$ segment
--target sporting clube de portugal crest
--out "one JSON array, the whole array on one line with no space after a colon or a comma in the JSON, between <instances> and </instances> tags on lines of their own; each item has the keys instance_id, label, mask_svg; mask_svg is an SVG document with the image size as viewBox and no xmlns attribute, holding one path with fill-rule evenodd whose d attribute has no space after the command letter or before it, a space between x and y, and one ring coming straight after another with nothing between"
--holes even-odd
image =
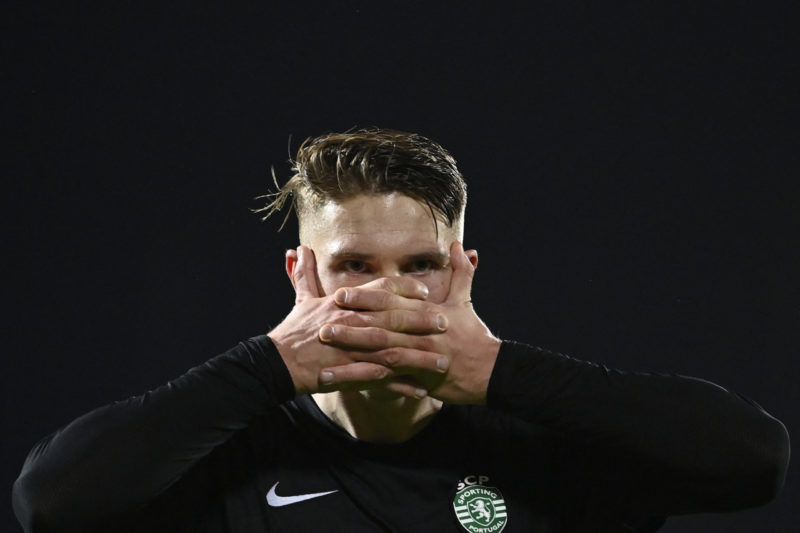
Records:
<instances>
[{"instance_id":1,"label":"sporting clube de portugal crest","mask_svg":"<svg viewBox=\"0 0 800 533\"><path fill-rule=\"evenodd\" d=\"M458 489L455 495L453 503L456 516L463 528L472 533L498 533L503 530L508 520L505 502L501 493L497 488L485 485L488 480L488 476L468 476L458 483Z\"/></svg>"}]
</instances>

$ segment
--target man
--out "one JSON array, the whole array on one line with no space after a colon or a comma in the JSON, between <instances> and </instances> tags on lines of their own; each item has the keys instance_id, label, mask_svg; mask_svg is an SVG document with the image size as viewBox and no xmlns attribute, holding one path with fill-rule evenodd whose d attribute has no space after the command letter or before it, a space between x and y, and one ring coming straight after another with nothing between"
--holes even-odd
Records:
<instances>
[{"instance_id":1,"label":"man","mask_svg":"<svg viewBox=\"0 0 800 533\"><path fill-rule=\"evenodd\" d=\"M274 331L247 341L157 389L84 415L34 447L14 488L14 510L27 531L427 531L514 532L656 531L669 514L737 509L771 501L782 484L788 460L788 437L783 426L753 403L706 381L676 376L625 373L495 337L476 315L469 298L478 253L462 250L465 186L452 158L441 146L419 135L383 130L324 135L306 142L298 152L293 175L267 209L267 216L291 200L299 218L300 246L286 253L286 269L296 292L295 307Z\"/></svg>"}]
</instances>

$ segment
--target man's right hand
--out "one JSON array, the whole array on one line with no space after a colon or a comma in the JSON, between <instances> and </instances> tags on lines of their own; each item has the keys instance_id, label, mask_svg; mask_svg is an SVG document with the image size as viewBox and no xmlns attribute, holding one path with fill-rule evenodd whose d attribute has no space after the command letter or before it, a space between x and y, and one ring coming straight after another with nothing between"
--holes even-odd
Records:
<instances>
[{"instance_id":1,"label":"man's right hand","mask_svg":"<svg viewBox=\"0 0 800 533\"><path fill-rule=\"evenodd\" d=\"M447 330L447 319L439 313L398 309L378 311L363 311L343 309L335 303L333 295L321 296L313 251L304 245L297 248L298 261L291 274L296 293L295 305L287 317L268 334L280 353L292 377L298 395L346 388L351 390L382 387L410 397L423 397L427 392L410 378L403 378L421 370L443 373L441 355L409 348L395 347L381 349L383 365L363 361L363 353L345 350L322 343L319 337L324 324L334 328L339 324L356 327L370 327L411 334L437 334ZM428 290L424 284L409 277L394 277L375 280L362 287L386 291L387 296L394 295L421 300L427 298ZM323 385L319 380L321 369L354 364L351 368L364 377L364 381L335 386Z\"/></svg>"}]
</instances>

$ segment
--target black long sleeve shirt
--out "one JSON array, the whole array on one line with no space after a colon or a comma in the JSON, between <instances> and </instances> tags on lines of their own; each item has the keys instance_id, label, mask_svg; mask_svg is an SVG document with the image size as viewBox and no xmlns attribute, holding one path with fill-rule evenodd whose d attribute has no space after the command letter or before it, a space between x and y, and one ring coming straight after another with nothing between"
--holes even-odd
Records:
<instances>
[{"instance_id":1,"label":"black long sleeve shirt","mask_svg":"<svg viewBox=\"0 0 800 533\"><path fill-rule=\"evenodd\" d=\"M655 531L669 514L730 510L761 504L772 499L781 486L788 461L788 436L783 426L751 401L706 381L681 376L626 373L521 344L504 341L492 374L485 406L445 405L430 424L406 443L380 445L357 441L329 421L310 397L295 397L291 377L277 350L265 335L248 340L153 391L94 410L35 445L13 489L14 510L26 531L172 531L245 532L272 531L539 531L544 532Z\"/></svg>"}]
</instances>

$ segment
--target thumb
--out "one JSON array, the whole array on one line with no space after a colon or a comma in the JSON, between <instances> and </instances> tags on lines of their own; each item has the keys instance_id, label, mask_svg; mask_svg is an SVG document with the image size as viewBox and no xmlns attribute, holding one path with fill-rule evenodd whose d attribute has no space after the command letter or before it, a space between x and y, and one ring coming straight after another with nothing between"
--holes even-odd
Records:
<instances>
[{"instance_id":1,"label":"thumb","mask_svg":"<svg viewBox=\"0 0 800 533\"><path fill-rule=\"evenodd\" d=\"M300 245L297 249L298 260L293 271L292 276L296 294L296 304L306 299L319 297L319 285L317 279L315 257L313 252L310 248Z\"/></svg>"},{"instance_id":2,"label":"thumb","mask_svg":"<svg viewBox=\"0 0 800 533\"><path fill-rule=\"evenodd\" d=\"M463 247L460 242L456 241L451 244L450 253L450 259L453 270L447 302L453 304L460 304L470 301L471 288L475 270L472 264L464 252Z\"/></svg>"}]
</instances>

